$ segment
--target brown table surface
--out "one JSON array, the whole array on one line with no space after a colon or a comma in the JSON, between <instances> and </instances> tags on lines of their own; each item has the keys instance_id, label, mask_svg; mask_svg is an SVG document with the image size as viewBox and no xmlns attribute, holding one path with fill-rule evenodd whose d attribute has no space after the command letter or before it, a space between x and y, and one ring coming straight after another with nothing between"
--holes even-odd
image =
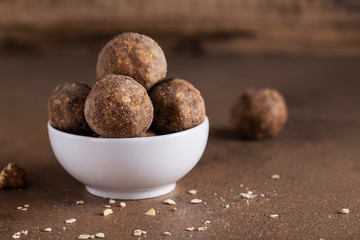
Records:
<instances>
[{"instance_id":1,"label":"brown table surface","mask_svg":"<svg viewBox=\"0 0 360 240\"><path fill-rule=\"evenodd\" d=\"M0 190L0 239L10 239L15 232L29 230L28 236L22 235L20 239L75 239L79 234L103 232L107 239L138 239L131 235L135 229L147 230L147 236L140 239L202 239L360 239L360 231L360 63L359 59L340 59L213 57L168 56L169 76L177 76L191 81L202 93L205 99L211 127L207 148L200 161L192 171L178 182L176 189L168 195L146 200L128 201L125 209L120 209L118 200L113 206L114 214L106 217L100 215L109 200L89 195L82 184L73 178L60 166L52 152L47 135L47 101L53 89L60 83L80 81L94 84L96 55L72 55L68 56L0 56L0 167L9 162L15 162L25 169L28 175L28 187L21 190ZM231 131L228 120L230 106L244 89L250 87L275 87L285 96L289 110L289 120L279 137L264 141L248 141L240 139ZM206 232L188 232L185 228L203 226L206 220L210 221ZM250 190L258 196L248 202L239 195ZM171 211L172 206L161 204L166 197L176 201L177 211ZM207 203L193 205L188 202L196 197ZM144 215L152 207L159 213L153 217ZM17 210L16 206L30 205L28 211ZM351 209L348 215L337 213L343 208ZM63 222L70 218L78 219L72 225ZM273 174L279 174L281 178L275 181L269 177ZM186 192L190 189L197 189L197 194L193 196ZM173 235L167 238L161 234L167 230ZM84 200L86 205L75 205L76 200ZM45 227L51 227L53 232L41 232ZM270 214L278 214L279 218L270 218Z\"/></svg>"}]
</instances>

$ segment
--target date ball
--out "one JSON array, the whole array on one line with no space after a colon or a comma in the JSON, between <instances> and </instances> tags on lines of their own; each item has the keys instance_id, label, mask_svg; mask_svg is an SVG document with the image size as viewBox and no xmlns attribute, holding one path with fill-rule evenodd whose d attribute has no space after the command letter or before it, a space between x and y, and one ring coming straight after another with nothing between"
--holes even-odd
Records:
<instances>
[{"instance_id":1,"label":"date ball","mask_svg":"<svg viewBox=\"0 0 360 240\"><path fill-rule=\"evenodd\" d=\"M231 121L233 125L244 137L254 139L262 139L272 137L278 134L283 127L287 119L287 109L284 98L278 91L271 89L247 89L240 97L233 107L231 114Z\"/></svg>"},{"instance_id":2,"label":"date ball","mask_svg":"<svg viewBox=\"0 0 360 240\"><path fill-rule=\"evenodd\" d=\"M190 83L181 79L173 78L175 79L168 79L161 82L156 85L150 90L149 94L154 106L154 118L152 126L155 132L163 134L177 132L194 127L202 123L205 117L205 103L199 91Z\"/></svg>"},{"instance_id":3,"label":"date ball","mask_svg":"<svg viewBox=\"0 0 360 240\"><path fill-rule=\"evenodd\" d=\"M140 136L150 127L153 117L153 106L145 88L140 84L130 77L118 75L108 75L96 83L89 95L86 101L85 108L85 116L88 123L92 130L104 137L115 138L120 138Z\"/></svg>"},{"instance_id":4,"label":"date ball","mask_svg":"<svg viewBox=\"0 0 360 240\"><path fill-rule=\"evenodd\" d=\"M167 69L167 65L164 53L159 45L154 40L147 36L136 33L124 33L115 37L109 42L104 47L99 54L96 69L97 78L100 79L109 74L125 75L133 78L148 90L156 83L166 76Z\"/></svg>"},{"instance_id":5,"label":"date ball","mask_svg":"<svg viewBox=\"0 0 360 240\"><path fill-rule=\"evenodd\" d=\"M59 130L67 132L76 134L87 135L92 132L85 119L84 112L84 108L87 97L91 90L89 86L83 83L66 83L56 87L53 92L48 102L48 111L50 124L55 128Z\"/></svg>"}]
</instances>

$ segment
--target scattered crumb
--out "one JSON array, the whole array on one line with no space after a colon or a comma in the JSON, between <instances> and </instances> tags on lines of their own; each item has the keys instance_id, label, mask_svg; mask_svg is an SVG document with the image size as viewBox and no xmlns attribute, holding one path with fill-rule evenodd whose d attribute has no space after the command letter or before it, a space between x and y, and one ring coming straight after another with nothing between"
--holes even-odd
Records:
<instances>
[{"instance_id":1,"label":"scattered crumb","mask_svg":"<svg viewBox=\"0 0 360 240\"><path fill-rule=\"evenodd\" d=\"M77 239L89 239L90 237L90 235L88 234L82 234L78 236Z\"/></svg>"},{"instance_id":2,"label":"scattered crumb","mask_svg":"<svg viewBox=\"0 0 360 240\"><path fill-rule=\"evenodd\" d=\"M126 203L124 202L120 202L120 206L123 208L127 207L126 206Z\"/></svg>"},{"instance_id":3,"label":"scattered crumb","mask_svg":"<svg viewBox=\"0 0 360 240\"><path fill-rule=\"evenodd\" d=\"M103 215L106 216L107 216L113 213L113 210L111 209L106 209L103 211Z\"/></svg>"},{"instance_id":4,"label":"scattered crumb","mask_svg":"<svg viewBox=\"0 0 360 240\"><path fill-rule=\"evenodd\" d=\"M349 209L348 208L345 208L341 209L340 213L343 214L348 214L349 213Z\"/></svg>"},{"instance_id":5,"label":"scattered crumb","mask_svg":"<svg viewBox=\"0 0 360 240\"><path fill-rule=\"evenodd\" d=\"M199 233L201 231L206 231L207 229L207 227L205 226L203 227L199 227L198 229Z\"/></svg>"},{"instance_id":6,"label":"scattered crumb","mask_svg":"<svg viewBox=\"0 0 360 240\"><path fill-rule=\"evenodd\" d=\"M47 232L51 232L52 230L52 229L48 227L49 228L46 228L42 231Z\"/></svg>"},{"instance_id":7,"label":"scattered crumb","mask_svg":"<svg viewBox=\"0 0 360 240\"><path fill-rule=\"evenodd\" d=\"M105 234L103 233L96 233L95 236L97 238L105 238Z\"/></svg>"},{"instance_id":8,"label":"scattered crumb","mask_svg":"<svg viewBox=\"0 0 360 240\"><path fill-rule=\"evenodd\" d=\"M67 219L65 222L69 224L76 222L76 219L74 218L70 218L72 219Z\"/></svg>"},{"instance_id":9,"label":"scattered crumb","mask_svg":"<svg viewBox=\"0 0 360 240\"><path fill-rule=\"evenodd\" d=\"M109 205L104 205L105 208L111 208L111 206Z\"/></svg>"},{"instance_id":10,"label":"scattered crumb","mask_svg":"<svg viewBox=\"0 0 360 240\"><path fill-rule=\"evenodd\" d=\"M163 235L168 236L170 236L173 235L169 232L164 232Z\"/></svg>"},{"instance_id":11,"label":"scattered crumb","mask_svg":"<svg viewBox=\"0 0 360 240\"><path fill-rule=\"evenodd\" d=\"M277 180L280 179L280 175L276 174L272 174L274 175L271 175L271 179Z\"/></svg>"},{"instance_id":12,"label":"scattered crumb","mask_svg":"<svg viewBox=\"0 0 360 240\"><path fill-rule=\"evenodd\" d=\"M229 208L230 206L228 203L225 207L225 208Z\"/></svg>"},{"instance_id":13,"label":"scattered crumb","mask_svg":"<svg viewBox=\"0 0 360 240\"><path fill-rule=\"evenodd\" d=\"M272 214L271 213L270 218L276 218L280 216L277 214Z\"/></svg>"},{"instance_id":14,"label":"scattered crumb","mask_svg":"<svg viewBox=\"0 0 360 240\"><path fill-rule=\"evenodd\" d=\"M197 190L191 189L193 190L188 190L188 193L193 195L197 193Z\"/></svg>"},{"instance_id":15,"label":"scattered crumb","mask_svg":"<svg viewBox=\"0 0 360 240\"><path fill-rule=\"evenodd\" d=\"M192 231L196 228L192 226L193 227L189 227L185 229L188 231Z\"/></svg>"},{"instance_id":16,"label":"scattered crumb","mask_svg":"<svg viewBox=\"0 0 360 240\"><path fill-rule=\"evenodd\" d=\"M144 214L151 216L155 216L156 214L156 210L155 212L154 208L153 208L149 210Z\"/></svg>"},{"instance_id":17,"label":"scattered crumb","mask_svg":"<svg viewBox=\"0 0 360 240\"><path fill-rule=\"evenodd\" d=\"M206 220L204 223L205 225L210 223L210 220Z\"/></svg>"},{"instance_id":18,"label":"scattered crumb","mask_svg":"<svg viewBox=\"0 0 360 240\"><path fill-rule=\"evenodd\" d=\"M239 195L243 198L248 199L252 199L256 197L256 195L254 195L252 191L248 191L247 193L242 193Z\"/></svg>"},{"instance_id":19,"label":"scattered crumb","mask_svg":"<svg viewBox=\"0 0 360 240\"><path fill-rule=\"evenodd\" d=\"M84 203L84 201L83 200L80 200L76 201L76 204L79 205L83 205Z\"/></svg>"},{"instance_id":20,"label":"scattered crumb","mask_svg":"<svg viewBox=\"0 0 360 240\"><path fill-rule=\"evenodd\" d=\"M176 204L174 200L170 199L167 199L163 201L164 204L175 205Z\"/></svg>"},{"instance_id":21,"label":"scattered crumb","mask_svg":"<svg viewBox=\"0 0 360 240\"><path fill-rule=\"evenodd\" d=\"M192 199L190 202L190 203L195 204L202 203L202 200L200 199Z\"/></svg>"},{"instance_id":22,"label":"scattered crumb","mask_svg":"<svg viewBox=\"0 0 360 240\"><path fill-rule=\"evenodd\" d=\"M177 209L178 208L174 207L170 210L173 211L177 211Z\"/></svg>"},{"instance_id":23,"label":"scattered crumb","mask_svg":"<svg viewBox=\"0 0 360 240\"><path fill-rule=\"evenodd\" d=\"M112 204L116 203L116 201L112 199L111 200L110 198L109 203Z\"/></svg>"},{"instance_id":24,"label":"scattered crumb","mask_svg":"<svg viewBox=\"0 0 360 240\"><path fill-rule=\"evenodd\" d=\"M138 229L136 231L135 229L133 235L136 236L146 235L147 234L146 231L145 231Z\"/></svg>"}]
</instances>

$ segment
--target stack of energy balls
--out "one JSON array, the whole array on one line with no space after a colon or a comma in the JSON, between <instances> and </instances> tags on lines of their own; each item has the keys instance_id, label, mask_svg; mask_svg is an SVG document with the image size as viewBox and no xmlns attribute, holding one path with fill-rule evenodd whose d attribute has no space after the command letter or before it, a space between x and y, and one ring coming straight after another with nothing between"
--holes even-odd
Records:
<instances>
[{"instance_id":1,"label":"stack of energy balls","mask_svg":"<svg viewBox=\"0 0 360 240\"><path fill-rule=\"evenodd\" d=\"M205 117L205 103L199 91L190 82L176 78L166 78L167 65L164 53L159 45L152 39L144 35L136 33L124 33L115 37L109 42L105 46L99 54L96 68L97 82L92 89L84 83L67 83L57 86L49 99L48 106L50 124L56 129L70 133L89 136L99 136L109 138L124 138L148 136L178 132L194 127L202 123Z\"/></svg>"}]
</instances>

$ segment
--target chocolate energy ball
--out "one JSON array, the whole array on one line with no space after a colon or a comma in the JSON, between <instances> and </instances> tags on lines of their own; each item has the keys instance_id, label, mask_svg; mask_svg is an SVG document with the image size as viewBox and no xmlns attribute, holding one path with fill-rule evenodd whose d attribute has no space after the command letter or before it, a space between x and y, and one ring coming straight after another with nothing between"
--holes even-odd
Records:
<instances>
[{"instance_id":1,"label":"chocolate energy ball","mask_svg":"<svg viewBox=\"0 0 360 240\"><path fill-rule=\"evenodd\" d=\"M48 102L48 111L50 123L53 127L59 130L71 133L77 134L88 135L92 132L85 119L84 112L84 108L86 99L91 90L89 86L83 83L66 83L56 87L53 92Z\"/></svg>"},{"instance_id":2,"label":"chocolate energy ball","mask_svg":"<svg viewBox=\"0 0 360 240\"><path fill-rule=\"evenodd\" d=\"M102 79L105 75L112 74L125 75L133 78L141 84L148 90L157 82L166 76L167 69L167 65L164 53L159 45L151 38L141 34L135 33L124 33L115 37L109 42L105 46L101 51L98 57L98 60L96 68L96 74L98 79Z\"/></svg>"},{"instance_id":3,"label":"chocolate energy ball","mask_svg":"<svg viewBox=\"0 0 360 240\"><path fill-rule=\"evenodd\" d=\"M284 98L278 91L271 89L247 89L240 97L233 107L231 114L231 121L234 127L245 137L255 139L262 139L274 136L280 132L284 125L287 119L287 109Z\"/></svg>"},{"instance_id":4,"label":"chocolate energy ball","mask_svg":"<svg viewBox=\"0 0 360 240\"><path fill-rule=\"evenodd\" d=\"M130 77L118 75L108 75L96 83L89 95L86 101L85 108L85 117L90 127L97 133L104 137L116 138L141 136L150 126L153 118L153 106L145 88L140 84Z\"/></svg>"},{"instance_id":5,"label":"chocolate energy ball","mask_svg":"<svg viewBox=\"0 0 360 240\"><path fill-rule=\"evenodd\" d=\"M205 117L205 103L199 91L190 83L181 79L174 78L165 80L157 84L150 90L149 94L154 106L154 118L152 126L155 132L164 134L169 133L177 132L191 128L202 123Z\"/></svg>"}]
</instances>

